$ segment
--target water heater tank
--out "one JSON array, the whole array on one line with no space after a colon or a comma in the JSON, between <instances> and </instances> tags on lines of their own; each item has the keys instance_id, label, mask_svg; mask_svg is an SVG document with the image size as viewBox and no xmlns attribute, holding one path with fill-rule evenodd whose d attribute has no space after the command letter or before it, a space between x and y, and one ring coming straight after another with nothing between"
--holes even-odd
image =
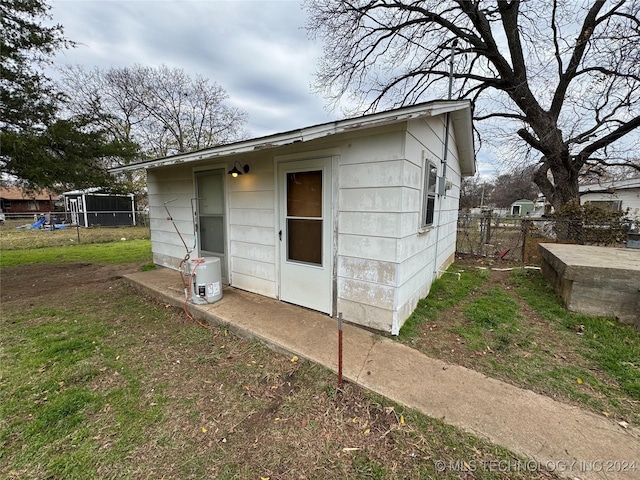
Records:
<instances>
[{"instance_id":1,"label":"water heater tank","mask_svg":"<svg viewBox=\"0 0 640 480\"><path fill-rule=\"evenodd\" d=\"M195 304L210 304L222 299L222 288L220 259L216 257L205 257L197 259L190 259L189 264L191 275L191 302Z\"/></svg>"}]
</instances>

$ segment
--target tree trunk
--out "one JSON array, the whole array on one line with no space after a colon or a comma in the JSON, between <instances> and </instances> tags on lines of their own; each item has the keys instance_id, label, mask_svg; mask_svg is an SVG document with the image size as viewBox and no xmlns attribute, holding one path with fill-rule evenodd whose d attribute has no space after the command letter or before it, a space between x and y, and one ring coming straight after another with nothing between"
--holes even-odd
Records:
<instances>
[{"instance_id":1,"label":"tree trunk","mask_svg":"<svg viewBox=\"0 0 640 480\"><path fill-rule=\"evenodd\" d=\"M560 210L565 204L574 199L579 199L579 195L578 176L573 172L558 166L550 167L544 159L541 165L534 174L534 181L538 186L548 202L554 207L555 211ZM549 169L551 169L552 181L548 176Z\"/></svg>"},{"instance_id":2,"label":"tree trunk","mask_svg":"<svg viewBox=\"0 0 640 480\"><path fill-rule=\"evenodd\" d=\"M578 176L581 166L577 160L570 155L568 147L564 141L562 132L557 126L556 120L546 115L537 118L531 125L538 138L545 139L541 141L528 134L521 135L524 140L537 150L544 153L539 166L535 172L533 180L538 186L548 202L554 207L555 211L560 210L565 204L574 199L579 199Z\"/></svg>"}]
</instances>

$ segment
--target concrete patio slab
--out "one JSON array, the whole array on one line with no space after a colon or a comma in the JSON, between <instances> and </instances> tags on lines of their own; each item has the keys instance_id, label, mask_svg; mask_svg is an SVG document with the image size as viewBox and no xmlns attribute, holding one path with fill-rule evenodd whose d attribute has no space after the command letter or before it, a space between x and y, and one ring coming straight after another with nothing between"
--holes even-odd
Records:
<instances>
[{"instance_id":1,"label":"concrete patio slab","mask_svg":"<svg viewBox=\"0 0 640 480\"><path fill-rule=\"evenodd\" d=\"M596 316L612 316L624 323L635 325L640 329L640 250L633 249L567 244L540 243L538 247L542 260L542 272L545 277L554 287L570 311Z\"/></svg>"}]
</instances>

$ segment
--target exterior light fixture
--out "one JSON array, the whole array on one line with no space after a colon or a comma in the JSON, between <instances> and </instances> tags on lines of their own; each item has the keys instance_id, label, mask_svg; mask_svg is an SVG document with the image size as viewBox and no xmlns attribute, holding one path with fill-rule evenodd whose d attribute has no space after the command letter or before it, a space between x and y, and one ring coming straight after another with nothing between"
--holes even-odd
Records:
<instances>
[{"instance_id":1,"label":"exterior light fixture","mask_svg":"<svg viewBox=\"0 0 640 480\"><path fill-rule=\"evenodd\" d=\"M233 167L228 173L230 175L235 178L244 173L248 173L250 168L248 164L242 165L237 161L235 161ZM240 169L237 168L240 167Z\"/></svg>"}]
</instances>

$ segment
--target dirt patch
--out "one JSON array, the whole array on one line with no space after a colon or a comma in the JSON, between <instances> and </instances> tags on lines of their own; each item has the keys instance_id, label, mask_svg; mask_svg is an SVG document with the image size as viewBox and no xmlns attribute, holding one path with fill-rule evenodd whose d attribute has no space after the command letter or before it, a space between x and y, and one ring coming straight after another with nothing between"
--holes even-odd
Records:
<instances>
[{"instance_id":1,"label":"dirt patch","mask_svg":"<svg viewBox=\"0 0 640 480\"><path fill-rule=\"evenodd\" d=\"M60 264L62 265L48 264L27 265L16 267L3 267L0 283L0 302L21 302L32 303L37 296L38 303L44 303L42 297L56 297L59 301L63 301L66 293L75 291L82 288L99 289L119 279L126 274L139 271L141 263L110 265L101 265L85 263Z\"/></svg>"}]
</instances>

